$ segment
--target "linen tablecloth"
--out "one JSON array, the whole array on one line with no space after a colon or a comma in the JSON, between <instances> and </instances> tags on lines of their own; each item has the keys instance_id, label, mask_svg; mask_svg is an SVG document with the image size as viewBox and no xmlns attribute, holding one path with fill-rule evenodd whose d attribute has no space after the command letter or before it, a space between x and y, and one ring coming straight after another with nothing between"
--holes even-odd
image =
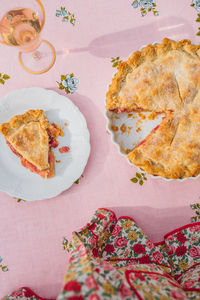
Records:
<instances>
[{"instance_id":1,"label":"linen tablecloth","mask_svg":"<svg viewBox=\"0 0 200 300\"><path fill-rule=\"evenodd\" d=\"M197 10L190 6L191 1L173 0L156 0L156 10L160 13L147 12L146 16L141 15L140 7L132 6L133 1L125 0L105 0L99 1L63 0L51 1L43 0L46 13L46 22L42 36L53 44L56 50L56 62L53 68L48 72L39 76L28 74L20 67L17 49L0 45L0 73L9 75L10 79L6 80L5 85L0 85L0 97L4 97L11 90L35 86L51 89L65 96L65 91L59 90L57 82L62 74L74 74L79 81L78 89L68 96L79 108L86 118L91 137L91 154L86 168L78 184L74 184L69 190L64 192L56 198L37 202L20 202L1 192L0 197L0 255L2 259L2 267L7 265L8 271L0 272L0 298L21 286L28 286L41 296L48 298L56 298L61 290L63 278L67 267L68 254L63 250L63 236L70 240L71 232L79 228L88 221L98 207L111 207L118 215L130 215L138 222L153 241L159 241L164 233L189 222L192 214L189 205L199 201L199 180L189 179L183 182L175 181L168 182L161 179L154 179L147 175L147 181L141 186L130 181L137 171L135 167L128 164L125 158L119 155L117 148L112 143L110 137L106 131L106 121L104 117L104 108L105 96L112 77L116 69L111 58L121 57L117 61L126 59L132 52L149 43L160 41L165 37L177 40L182 39L190 39L195 43L199 43L197 18ZM63 22L63 17L58 11L64 8L75 16L72 22Z\"/></svg>"}]
</instances>

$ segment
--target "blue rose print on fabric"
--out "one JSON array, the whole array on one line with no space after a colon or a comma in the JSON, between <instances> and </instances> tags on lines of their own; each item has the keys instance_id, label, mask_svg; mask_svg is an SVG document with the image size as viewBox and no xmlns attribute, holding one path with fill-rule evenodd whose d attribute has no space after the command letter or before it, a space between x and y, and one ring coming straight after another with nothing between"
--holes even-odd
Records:
<instances>
[{"instance_id":1,"label":"blue rose print on fabric","mask_svg":"<svg viewBox=\"0 0 200 300\"><path fill-rule=\"evenodd\" d=\"M79 84L79 80L76 78L75 77L73 73L65 75L61 75L61 82L57 82L59 85L59 89L64 90L65 90L66 94L71 93L73 94L77 89Z\"/></svg>"},{"instance_id":2,"label":"blue rose print on fabric","mask_svg":"<svg viewBox=\"0 0 200 300\"><path fill-rule=\"evenodd\" d=\"M200 12L200 4L200 0L192 0L191 6L195 8L197 11ZM200 20L200 13L199 13L197 15L196 23L197 21L199 24ZM200 36L200 26L198 29L197 35Z\"/></svg>"},{"instance_id":3,"label":"blue rose print on fabric","mask_svg":"<svg viewBox=\"0 0 200 300\"><path fill-rule=\"evenodd\" d=\"M193 0L192 3L195 9L199 12L200 12L200 0Z\"/></svg>"},{"instance_id":4,"label":"blue rose print on fabric","mask_svg":"<svg viewBox=\"0 0 200 300\"><path fill-rule=\"evenodd\" d=\"M155 3L155 0L138 0L140 6L145 9L149 9L153 8L153 4Z\"/></svg>"},{"instance_id":5,"label":"blue rose print on fabric","mask_svg":"<svg viewBox=\"0 0 200 300\"><path fill-rule=\"evenodd\" d=\"M141 15L144 16L148 14L146 13L152 11L155 16L158 16L159 14L159 13L156 9L156 1L154 0L135 0L134 2L133 0L132 7L134 8L138 8L140 5Z\"/></svg>"},{"instance_id":6,"label":"blue rose print on fabric","mask_svg":"<svg viewBox=\"0 0 200 300\"><path fill-rule=\"evenodd\" d=\"M3 260L1 256L0 259L0 268L3 272L7 272L8 271L8 267L7 266L3 266L1 263Z\"/></svg>"},{"instance_id":7,"label":"blue rose print on fabric","mask_svg":"<svg viewBox=\"0 0 200 300\"><path fill-rule=\"evenodd\" d=\"M69 22L74 26L76 22L76 20L75 15L68 11L68 9L67 11L65 7L61 7L61 8L56 10L56 17L62 17L62 21L65 22Z\"/></svg>"},{"instance_id":8,"label":"blue rose print on fabric","mask_svg":"<svg viewBox=\"0 0 200 300\"><path fill-rule=\"evenodd\" d=\"M70 93L74 93L78 87L79 81L78 79L68 74L67 76L66 74L66 79L62 81L62 84L66 89L67 87Z\"/></svg>"},{"instance_id":9,"label":"blue rose print on fabric","mask_svg":"<svg viewBox=\"0 0 200 300\"><path fill-rule=\"evenodd\" d=\"M56 17L60 17L61 15L61 11L60 10L56 10Z\"/></svg>"},{"instance_id":10,"label":"blue rose print on fabric","mask_svg":"<svg viewBox=\"0 0 200 300\"><path fill-rule=\"evenodd\" d=\"M64 8L61 7L61 14L62 16L66 16L68 12L67 11L64 6Z\"/></svg>"}]
</instances>

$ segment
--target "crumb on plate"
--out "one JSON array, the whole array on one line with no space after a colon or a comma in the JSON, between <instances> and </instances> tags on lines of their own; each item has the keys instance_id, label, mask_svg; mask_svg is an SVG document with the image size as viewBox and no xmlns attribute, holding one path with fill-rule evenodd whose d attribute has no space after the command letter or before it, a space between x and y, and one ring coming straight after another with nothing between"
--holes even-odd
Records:
<instances>
[{"instance_id":1,"label":"crumb on plate","mask_svg":"<svg viewBox=\"0 0 200 300\"><path fill-rule=\"evenodd\" d=\"M118 126L116 126L112 125L111 128L111 130L116 131L118 131Z\"/></svg>"},{"instance_id":2,"label":"crumb on plate","mask_svg":"<svg viewBox=\"0 0 200 300\"><path fill-rule=\"evenodd\" d=\"M64 147L59 148L59 152L61 153L65 153L69 152L70 148L66 146L62 146Z\"/></svg>"},{"instance_id":3,"label":"crumb on plate","mask_svg":"<svg viewBox=\"0 0 200 300\"><path fill-rule=\"evenodd\" d=\"M153 112L148 116L148 120L154 120L156 118L157 114L156 112Z\"/></svg>"},{"instance_id":4,"label":"crumb on plate","mask_svg":"<svg viewBox=\"0 0 200 300\"><path fill-rule=\"evenodd\" d=\"M120 128L120 129L122 132L122 133L126 132L126 125L123 123Z\"/></svg>"},{"instance_id":5,"label":"crumb on plate","mask_svg":"<svg viewBox=\"0 0 200 300\"><path fill-rule=\"evenodd\" d=\"M146 116L140 112L138 114L141 119L144 120L146 119Z\"/></svg>"}]
</instances>

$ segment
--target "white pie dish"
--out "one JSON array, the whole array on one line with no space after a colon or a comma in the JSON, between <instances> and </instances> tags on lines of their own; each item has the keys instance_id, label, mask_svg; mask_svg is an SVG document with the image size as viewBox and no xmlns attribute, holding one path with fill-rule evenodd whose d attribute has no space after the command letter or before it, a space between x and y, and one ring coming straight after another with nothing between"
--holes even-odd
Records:
<instances>
[{"instance_id":1,"label":"white pie dish","mask_svg":"<svg viewBox=\"0 0 200 300\"><path fill-rule=\"evenodd\" d=\"M54 150L55 159L62 161L59 163L55 163L55 177L47 179L43 179L38 175L31 172L27 169L21 166L20 159L14 154L11 151L7 145L3 135L0 134L0 190L9 194L10 196L30 201L46 199L54 197L70 187L82 174L87 163L90 152L90 137L85 118L76 106L66 97L60 95L53 91L36 87L12 91L0 100L0 123L8 122L11 117L24 113L30 109L43 109L48 119L51 123L55 123L61 126L64 132L64 137L58 137L59 147ZM69 153L61 154L58 149L63 146L69 146L70 150ZM67 122L67 126L63 125Z\"/></svg>"},{"instance_id":2,"label":"white pie dish","mask_svg":"<svg viewBox=\"0 0 200 300\"><path fill-rule=\"evenodd\" d=\"M130 165L134 165L140 172L141 169L130 162L125 151L127 149L131 149L131 150L142 142L152 130L160 124L163 116L159 115L153 120L143 120L141 126L135 126L138 119L138 113L132 111L131 114L135 117L134 119L126 117L131 113L117 113L106 110L105 113L105 117L107 121L106 127L108 132L111 136L112 143L116 145L120 154L126 157ZM188 179L196 179L200 178L200 174L195 177L189 177L181 179L171 179L153 175L147 173L150 177L155 178L159 178L163 179L167 181L177 180L182 182ZM120 128L123 123L128 127L133 127L128 135L127 131L123 133ZM145 112L140 112L147 117L150 113ZM113 130L113 126L118 127L118 131ZM141 131L136 132L137 127L141 127ZM159 44L157 43L161 43L157 41L152 43L152 45ZM148 45L144 45L138 50L141 50ZM114 72L113 77L116 76Z\"/></svg>"}]
</instances>

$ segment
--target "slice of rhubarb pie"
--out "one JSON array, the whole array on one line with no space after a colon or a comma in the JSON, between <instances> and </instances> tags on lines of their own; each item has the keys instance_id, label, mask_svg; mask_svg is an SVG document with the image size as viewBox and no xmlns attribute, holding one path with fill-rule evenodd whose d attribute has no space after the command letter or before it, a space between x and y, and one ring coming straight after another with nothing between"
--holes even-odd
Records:
<instances>
[{"instance_id":1,"label":"slice of rhubarb pie","mask_svg":"<svg viewBox=\"0 0 200 300\"><path fill-rule=\"evenodd\" d=\"M4 123L0 125L0 131L4 136L8 145L14 154L15 153L21 160L21 164L28 169L33 172L38 174L43 178L49 178L54 177L55 173L54 162L55 158L51 148L54 148L58 146L58 143L56 139L58 135L62 135L62 132L60 126L55 124L50 124L43 110L30 110L25 113L21 115L17 115L10 119L9 123Z\"/></svg>"},{"instance_id":2,"label":"slice of rhubarb pie","mask_svg":"<svg viewBox=\"0 0 200 300\"><path fill-rule=\"evenodd\" d=\"M106 109L117 113L137 111L145 111L157 114L161 113L165 115L160 125L156 128L147 136L145 140L130 151L127 158L134 164L150 174L172 179L196 176L200 173L200 45L191 45L190 40L184 40L176 42L165 38L160 44L150 45L132 54L126 62L119 64L118 70L113 79L108 91L106 101Z\"/></svg>"}]
</instances>

